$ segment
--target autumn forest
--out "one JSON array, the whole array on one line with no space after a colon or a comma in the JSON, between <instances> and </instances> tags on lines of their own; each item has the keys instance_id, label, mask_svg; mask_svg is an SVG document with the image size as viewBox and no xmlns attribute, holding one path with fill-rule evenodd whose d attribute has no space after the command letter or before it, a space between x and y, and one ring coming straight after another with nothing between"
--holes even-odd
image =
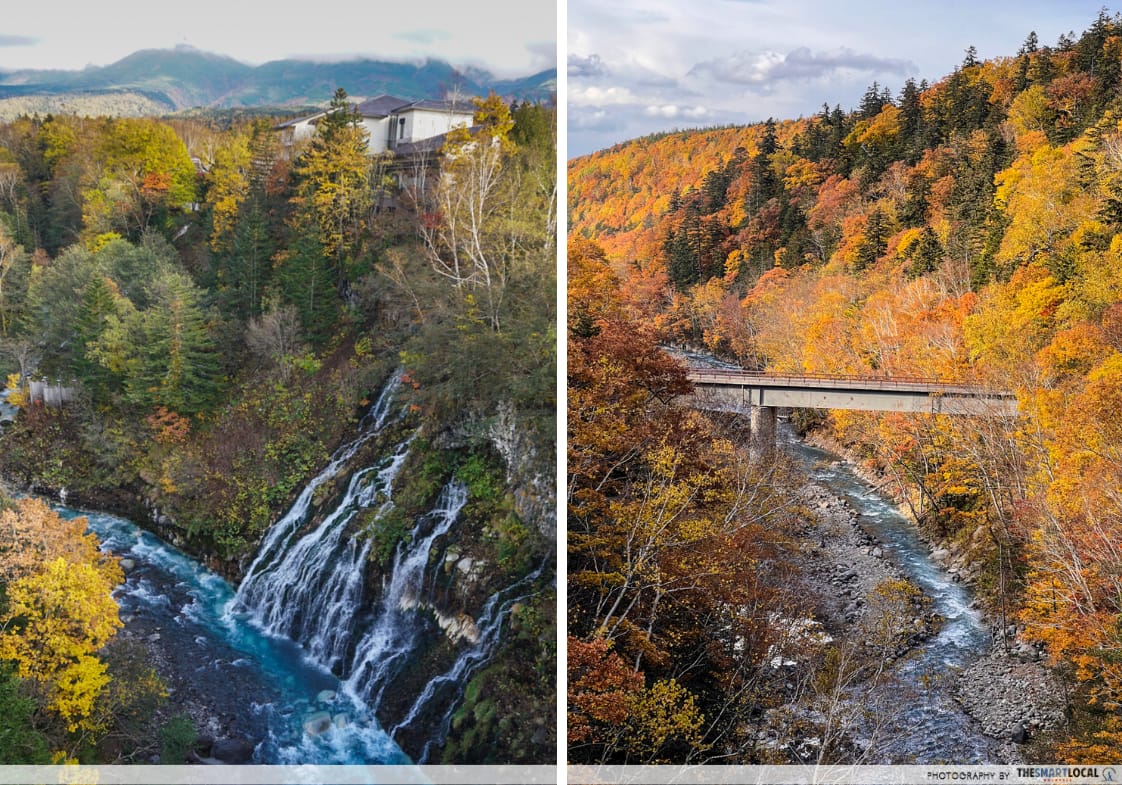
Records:
<instances>
[{"instance_id":1,"label":"autumn forest","mask_svg":"<svg viewBox=\"0 0 1122 785\"><path fill-rule=\"evenodd\" d=\"M1048 42L1026 29L1020 49L984 59L972 45L951 72L868 86L854 106L831 101L800 117L654 133L567 161L567 205L558 205L556 73L495 83L514 92L467 98L443 82L420 98L357 98L333 83L306 114L265 106L138 117L26 113L0 123L0 452L0 763L281 763L632 764L1122 763L1122 15L1102 10L1083 30ZM1016 401L1016 410L947 413L783 408L773 435L752 412L698 398L690 372L700 367L764 374L952 384ZM589 51L570 60L576 127L624 94L596 134L651 118L763 117L765 112L641 105L589 39ZM743 56L704 61L677 86L721 84ZM567 225L565 324L558 313L558 221ZM896 63L902 80L907 62L839 47L838 59ZM6 71L0 84L15 96L34 89Z\"/></svg>"},{"instance_id":2,"label":"autumn forest","mask_svg":"<svg viewBox=\"0 0 1122 785\"><path fill-rule=\"evenodd\" d=\"M1063 719L1041 725L1019 754L1033 760L1119 762L1122 748L1122 583L1122 151L1122 19L1103 11L1083 33L1046 44L1030 33L1017 53L981 61L971 47L955 71L931 82L908 81L897 89L872 83L857 107L824 106L814 117L662 134L638 139L569 162L568 332L569 750L573 761L741 763L878 762L849 735L832 733L830 705L882 675L885 663L909 647L889 623L862 629L867 644L856 656L837 629L827 638L793 634L792 618L818 619L809 555L825 544L823 512L800 492L806 480L791 458L749 459L744 419L673 404L690 387L682 364L662 349L672 344L756 371L934 378L1016 393L1020 415L1010 419L795 410L791 426L844 455L913 518L932 551L957 555L1001 655L1045 668L1063 696ZM922 603L905 583L882 586L864 601L886 620Z\"/></svg>"},{"instance_id":3,"label":"autumn forest","mask_svg":"<svg viewBox=\"0 0 1122 785\"><path fill-rule=\"evenodd\" d=\"M301 761L421 758L434 738L435 760L552 760L555 693L552 496L536 477L552 471L554 424L555 129L551 106L478 97L473 131L460 126L410 165L368 152L369 136L344 88L338 88L309 139L285 146L275 126L285 115L134 118L25 115L0 127L0 354L8 379L6 427L0 435L0 474L18 500L0 498L0 762L11 763L244 762L298 756ZM224 608L251 566L266 531L290 509L314 533L320 521L347 521L344 545L355 558L347 582L329 583L335 553L321 546L324 575L303 574L313 601L343 590L331 621L356 644L391 575L421 581L402 554L417 542L449 554L438 595L407 618L384 613L418 648L394 695L382 702L342 697L343 663L324 659L318 670L297 664L290 697L266 687L279 665L258 653L227 653L223 630L237 628L228 609L203 625L194 615L216 586ZM158 546L134 532L110 554L72 509L58 512L40 498L131 519L164 538ZM265 700L296 705L275 727L293 726L291 739L266 750L276 735L252 715ZM427 718L411 704L431 680L454 685ZM462 499L444 529L418 533L449 496ZM63 403L36 398L31 385L41 380L68 390ZM460 627L444 636L434 621L441 602ZM219 687L193 681L201 663L222 674ZM405 718L413 724L392 741L380 726ZM378 485L357 502L352 491L376 470ZM301 618L304 600L290 597L285 619ZM173 579L164 567L188 556L190 567ZM176 595L194 574L206 577L186 595ZM289 636L310 650L317 638ZM329 689L300 682L328 677Z\"/></svg>"}]
</instances>

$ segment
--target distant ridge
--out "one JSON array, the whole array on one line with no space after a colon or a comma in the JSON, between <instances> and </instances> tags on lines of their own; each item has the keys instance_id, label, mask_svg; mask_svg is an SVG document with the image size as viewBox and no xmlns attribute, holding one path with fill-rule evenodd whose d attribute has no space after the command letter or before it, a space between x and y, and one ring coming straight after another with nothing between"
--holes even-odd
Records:
<instances>
[{"instance_id":1,"label":"distant ridge","mask_svg":"<svg viewBox=\"0 0 1122 785\"><path fill-rule=\"evenodd\" d=\"M108 66L91 66L78 71L38 70L0 71L0 104L28 106L90 105L90 98L95 96L97 106L111 106L118 96L130 109L119 114L174 112L192 108L223 109L258 107L296 107L327 103L337 87L342 87L352 96L360 97L388 93L410 98L439 98L454 90L466 95L486 95L490 90L510 100L549 101L556 93L556 68L515 79L499 79L479 68L460 69L434 58L416 64L362 58L330 62L293 59L273 61L253 67L232 58L184 46L174 48L140 50Z\"/></svg>"}]
</instances>

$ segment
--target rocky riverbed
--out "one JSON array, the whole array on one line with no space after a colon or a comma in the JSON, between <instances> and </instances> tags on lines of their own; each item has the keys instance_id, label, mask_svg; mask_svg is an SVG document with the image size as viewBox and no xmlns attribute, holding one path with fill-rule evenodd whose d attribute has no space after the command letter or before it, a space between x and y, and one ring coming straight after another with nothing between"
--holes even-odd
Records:
<instances>
[{"instance_id":1,"label":"rocky riverbed","mask_svg":"<svg viewBox=\"0 0 1122 785\"><path fill-rule=\"evenodd\" d=\"M266 720L254 707L278 700L277 690L263 679L242 653L211 636L205 636L183 623L177 612L192 599L147 565L141 564L131 569L128 579L136 587L145 582L141 595L156 592L167 598L166 602L145 602L134 594L121 596L123 629L117 634L121 639L136 641L144 647L146 659L167 687L168 699L158 710L153 725L154 731L176 715L185 715L191 720L198 738L193 757L200 761L211 758L216 762L245 763L251 760L256 745L266 734Z\"/></svg>"},{"instance_id":2,"label":"rocky riverbed","mask_svg":"<svg viewBox=\"0 0 1122 785\"><path fill-rule=\"evenodd\" d=\"M977 611L977 604L965 595L973 628L968 645L954 609L963 607L963 599L948 603L943 596L933 605L927 597L913 601L909 612L896 618L899 646L890 656L903 682L912 684L910 700L929 704L906 712L911 734L917 736L929 725L944 733L970 734L979 738L966 749L975 759L939 757L939 739L897 739L887 759L904 763L912 753L916 762L981 763L1017 763L1025 760L1025 743L1040 733L1059 727L1064 721L1063 688L1043 662L1043 652L1021 641L1012 627L1005 634ZM915 539L907 559L902 559L900 542L880 539L886 529L864 505L862 498L840 493L819 480L811 480L801 489L799 501L809 512L809 522L800 534L803 572L811 584L806 591L819 598L817 615L831 635L843 639L858 632L866 625L877 587L887 581L909 581L916 571L914 561L923 560L927 585L932 583L930 572L942 574L934 583L955 587L969 584L977 571L948 550L942 551ZM937 607L951 607L949 619L936 612ZM923 587L926 595L932 594L931 585ZM951 638L953 652L943 638Z\"/></svg>"},{"instance_id":3,"label":"rocky riverbed","mask_svg":"<svg viewBox=\"0 0 1122 785\"><path fill-rule=\"evenodd\" d=\"M303 651L289 640L264 635L241 615L231 612L233 590L223 579L126 520L101 513L88 513L88 521L107 549L121 556L127 580L115 592L124 626L117 636L124 647L142 650L141 663L154 669L167 687L168 696L140 746L149 760L160 755L161 729L175 715L187 715L200 739L186 757L193 762L328 763L359 761L396 763L409 761L368 712L340 690L338 678L308 661ZM78 511L62 508L62 515L73 517ZM177 747L184 748L184 734L179 733Z\"/></svg>"},{"instance_id":4,"label":"rocky riverbed","mask_svg":"<svg viewBox=\"0 0 1122 785\"><path fill-rule=\"evenodd\" d=\"M985 733L996 738L1023 744L1040 733L1057 729L1065 723L1064 689L1055 675L1032 655L1006 652L999 643L990 654L980 659L960 674L955 685L955 698L970 715L980 723Z\"/></svg>"},{"instance_id":5,"label":"rocky riverbed","mask_svg":"<svg viewBox=\"0 0 1122 785\"><path fill-rule=\"evenodd\" d=\"M905 581L906 577L896 564L889 559L883 546L861 526L860 516L847 501L820 484L811 482L801 489L802 502L817 519L816 524L806 527L802 533L805 540L802 546L803 572L815 582L815 593L821 603L819 611L829 632L843 638L868 617L870 610L869 600L880 586L889 581ZM908 649L926 639L938 629L942 618L930 611L922 596L913 601L911 615L899 618L896 631L904 641L895 653L897 657L904 655Z\"/></svg>"}]
</instances>

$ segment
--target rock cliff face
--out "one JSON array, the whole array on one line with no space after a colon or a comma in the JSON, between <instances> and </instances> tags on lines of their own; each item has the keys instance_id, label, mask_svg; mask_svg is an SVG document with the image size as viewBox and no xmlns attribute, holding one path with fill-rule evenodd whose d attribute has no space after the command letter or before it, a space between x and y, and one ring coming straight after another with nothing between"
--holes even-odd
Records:
<instances>
[{"instance_id":1,"label":"rock cliff face","mask_svg":"<svg viewBox=\"0 0 1122 785\"><path fill-rule=\"evenodd\" d=\"M544 539L555 542L557 526L555 475L549 473L553 466L553 456L542 456L538 447L519 423L512 407L505 405L500 408L489 434L493 447L502 458L507 470L507 484L515 499L517 513L523 520L534 524Z\"/></svg>"},{"instance_id":2,"label":"rock cliff face","mask_svg":"<svg viewBox=\"0 0 1122 785\"><path fill-rule=\"evenodd\" d=\"M545 695L518 697L531 684L511 684L511 673L539 667L545 654L552 654L553 618L549 619L548 645L539 652L540 640L526 640L528 629L524 617L528 608L540 610L545 595L553 596L553 552L537 553L520 569L511 569L488 543L489 531L468 513L434 543L427 561L423 593L405 600L406 606L425 621L410 662L400 673L391 689L385 690L374 712L406 752L419 762L553 762L556 736L553 724L555 686ZM507 485L504 490L514 501L519 518L545 509L536 489ZM538 532L554 527L554 516L542 516L526 522ZM508 471L507 482L518 473ZM506 695L488 695L502 690Z\"/></svg>"}]
</instances>

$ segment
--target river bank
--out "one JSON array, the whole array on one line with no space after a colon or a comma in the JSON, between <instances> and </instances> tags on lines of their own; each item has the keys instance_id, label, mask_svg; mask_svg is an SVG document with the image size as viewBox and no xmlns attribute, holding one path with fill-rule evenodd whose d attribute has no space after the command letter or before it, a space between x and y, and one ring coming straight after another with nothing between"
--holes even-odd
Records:
<instances>
[{"instance_id":1,"label":"river bank","mask_svg":"<svg viewBox=\"0 0 1122 785\"><path fill-rule=\"evenodd\" d=\"M122 623L114 643L143 650L142 662L153 669L166 688L166 699L156 707L147 728L139 732L130 742L143 759L131 761L139 763L161 763L162 731L174 717L187 717L193 725L195 740L187 752L187 762L246 763L251 761L256 744L267 735L266 723L258 707L277 699L277 690L252 667L241 652L211 636L187 629L189 625L180 610L195 603L186 585L155 564L145 561L95 523L116 518L118 511L97 513L61 505L68 500L55 493L44 495L67 517L85 515L109 551L120 557L126 579L114 593ZM0 476L0 494L9 499L29 493Z\"/></svg>"},{"instance_id":2,"label":"river bank","mask_svg":"<svg viewBox=\"0 0 1122 785\"><path fill-rule=\"evenodd\" d=\"M990 650L957 675L953 690L955 700L991 737L1023 744L1059 728L1066 723L1065 688L1060 679L1045 663L1045 651L1021 637L1022 629L1015 624L1004 625L976 595L972 607L980 611L991 635ZM954 581L975 590L983 568L976 556L976 546L984 530L978 529L968 542L933 542L924 538L929 557ZM811 432L803 437L805 442L840 456L857 476L891 500L901 515L915 523L914 509L904 501L902 490L884 477L873 472L849 450L835 440L819 432ZM923 531L917 526L916 530L922 537Z\"/></svg>"},{"instance_id":3,"label":"river bank","mask_svg":"<svg viewBox=\"0 0 1122 785\"><path fill-rule=\"evenodd\" d=\"M800 493L800 501L812 512L818 523L803 533L802 557L816 596L823 598L820 609L825 625L841 633L862 628L878 584L905 579L920 585L932 604L915 603L907 617L898 619L900 647L890 655L903 680L917 686L906 732L893 742L889 760L964 763L1018 763L1033 755L1026 742L1063 724L1062 686L1042 661L1039 650L1017 642L1008 652L1002 644L1000 625L981 612L978 601L963 588L969 584L970 572L954 565L950 550L924 541L894 500L873 491L885 479L863 476L853 461L843 461L840 446L813 436L805 447L791 439L785 446L808 468L808 481ZM956 754L940 758L939 739L914 739L932 724L942 733L975 739L958 745ZM884 522L889 507L896 521ZM903 539L896 535L900 529L910 530ZM872 510L865 502L876 501Z\"/></svg>"},{"instance_id":4,"label":"river bank","mask_svg":"<svg viewBox=\"0 0 1122 785\"><path fill-rule=\"evenodd\" d=\"M124 625L117 637L137 642L144 650L146 663L152 667L166 686L168 700L156 710L152 723L154 747L161 741L155 732L175 717L184 715L189 718L194 728L196 740L187 756L187 762L249 763L255 747L268 734L264 718L254 707L279 700L277 690L266 682L239 652L209 637L184 635L183 626L170 611L175 600L174 587L160 587L170 591L168 603L142 603L134 599L126 584L117 598L123 605L121 617ZM150 579L155 570L149 565L140 564L129 579L137 582ZM154 754L149 762L160 762Z\"/></svg>"}]
</instances>

